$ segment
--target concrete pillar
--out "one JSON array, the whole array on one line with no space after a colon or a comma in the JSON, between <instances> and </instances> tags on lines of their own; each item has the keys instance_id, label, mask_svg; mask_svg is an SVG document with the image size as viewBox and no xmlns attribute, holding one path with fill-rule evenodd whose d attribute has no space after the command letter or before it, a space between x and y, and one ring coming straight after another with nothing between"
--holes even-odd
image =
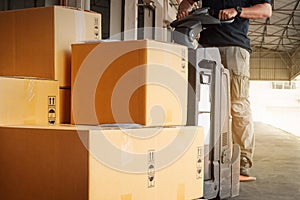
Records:
<instances>
[{"instance_id":1,"label":"concrete pillar","mask_svg":"<svg viewBox=\"0 0 300 200\"><path fill-rule=\"evenodd\" d=\"M165 2L169 0L155 0L156 9L155 12L155 25L156 29L155 34L155 40L164 41L166 41L166 39L164 27L164 14Z\"/></svg>"},{"instance_id":2,"label":"concrete pillar","mask_svg":"<svg viewBox=\"0 0 300 200\"><path fill-rule=\"evenodd\" d=\"M84 0L84 10L90 10L90 0Z\"/></svg>"},{"instance_id":3,"label":"concrete pillar","mask_svg":"<svg viewBox=\"0 0 300 200\"><path fill-rule=\"evenodd\" d=\"M122 0L111 0L110 11L110 37L112 37L112 39L121 39L121 34L120 34L122 30L121 31L122 21Z\"/></svg>"},{"instance_id":4,"label":"concrete pillar","mask_svg":"<svg viewBox=\"0 0 300 200\"><path fill-rule=\"evenodd\" d=\"M66 6L78 8L84 10L90 10L90 0L66 0Z\"/></svg>"},{"instance_id":5,"label":"concrete pillar","mask_svg":"<svg viewBox=\"0 0 300 200\"><path fill-rule=\"evenodd\" d=\"M154 14L153 10L152 10L148 8L144 8L144 39L153 39L155 38L154 33L155 35L155 27L154 29L155 23L154 25L155 21L153 24L153 17L155 17Z\"/></svg>"},{"instance_id":6,"label":"concrete pillar","mask_svg":"<svg viewBox=\"0 0 300 200\"><path fill-rule=\"evenodd\" d=\"M137 39L137 16L138 18L137 8L138 0L125 0L124 17L124 40L133 40Z\"/></svg>"}]
</instances>

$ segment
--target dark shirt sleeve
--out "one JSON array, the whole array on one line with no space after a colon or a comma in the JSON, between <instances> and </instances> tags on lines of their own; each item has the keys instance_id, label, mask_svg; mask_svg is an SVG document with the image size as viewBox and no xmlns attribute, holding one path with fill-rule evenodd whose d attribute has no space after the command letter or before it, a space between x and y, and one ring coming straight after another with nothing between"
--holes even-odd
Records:
<instances>
[{"instance_id":1,"label":"dark shirt sleeve","mask_svg":"<svg viewBox=\"0 0 300 200\"><path fill-rule=\"evenodd\" d=\"M265 3L270 3L271 5L271 0L250 0L251 5L253 5Z\"/></svg>"}]
</instances>

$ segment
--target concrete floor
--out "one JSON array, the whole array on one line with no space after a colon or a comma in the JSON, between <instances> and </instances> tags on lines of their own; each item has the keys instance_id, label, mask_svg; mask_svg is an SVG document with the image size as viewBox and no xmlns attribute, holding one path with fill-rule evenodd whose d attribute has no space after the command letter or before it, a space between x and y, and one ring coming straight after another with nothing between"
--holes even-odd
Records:
<instances>
[{"instance_id":1,"label":"concrete floor","mask_svg":"<svg viewBox=\"0 0 300 200\"><path fill-rule=\"evenodd\" d=\"M232 200L267 200L271 199L278 200L300 200L300 137L298 137L283 131L272 126L257 122L255 124L256 142L256 146L254 158L254 165L251 174L258 179L254 182L247 182L241 183L239 197L232 198Z\"/></svg>"}]
</instances>

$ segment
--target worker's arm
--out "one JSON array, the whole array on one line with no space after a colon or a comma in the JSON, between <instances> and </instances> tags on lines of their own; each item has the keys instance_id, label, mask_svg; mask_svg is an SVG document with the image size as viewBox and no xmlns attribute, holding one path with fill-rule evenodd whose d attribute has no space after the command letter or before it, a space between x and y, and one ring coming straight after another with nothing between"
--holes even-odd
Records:
<instances>
[{"instance_id":1,"label":"worker's arm","mask_svg":"<svg viewBox=\"0 0 300 200\"><path fill-rule=\"evenodd\" d=\"M189 15L189 13L192 9L192 7L195 2L194 0L182 0L180 4L179 3L177 18L180 19L181 19Z\"/></svg>"},{"instance_id":2,"label":"worker's arm","mask_svg":"<svg viewBox=\"0 0 300 200\"><path fill-rule=\"evenodd\" d=\"M243 7L241 12L240 17L250 19L261 19L270 17L272 14L272 9L271 4L267 3L263 3L261 4L257 4L251 7ZM178 10L177 19L181 19L189 15L189 13L192 9L192 5L196 2L193 0L182 0L179 6ZM228 9L220 10L219 15L219 19L222 20L226 20L231 19L237 16L238 13L235 8L230 8Z\"/></svg>"},{"instance_id":3,"label":"worker's arm","mask_svg":"<svg viewBox=\"0 0 300 200\"><path fill-rule=\"evenodd\" d=\"M272 8L270 4L268 3L263 3L261 4L257 4L251 7L243 7L241 12L240 17L250 19L261 19L270 17L272 14ZM238 13L235 8L232 8L228 9L220 10L219 15L219 19L222 20L227 20L236 17Z\"/></svg>"}]
</instances>

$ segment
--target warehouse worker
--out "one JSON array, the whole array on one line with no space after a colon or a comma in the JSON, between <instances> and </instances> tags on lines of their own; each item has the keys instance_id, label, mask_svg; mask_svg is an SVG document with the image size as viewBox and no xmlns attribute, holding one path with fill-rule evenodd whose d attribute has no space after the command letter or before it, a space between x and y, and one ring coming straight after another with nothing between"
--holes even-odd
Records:
<instances>
[{"instance_id":1,"label":"warehouse worker","mask_svg":"<svg viewBox=\"0 0 300 200\"><path fill-rule=\"evenodd\" d=\"M228 20L234 18L234 22L215 26L206 29L201 32L199 43L205 47L218 47L220 51L223 65L229 69L231 77L231 106L232 122L233 142L240 145L241 151L241 158L240 167L241 180L246 179L250 177L250 169L253 164L253 157L255 141L252 118L249 100L249 86L250 68L249 64L251 48L250 47L250 41L247 36L249 24L249 19L261 19L270 17L272 13L271 0L234 0L230 1L222 0L202 0L202 7L210 7L210 14L222 20ZM187 16L191 10L193 4L200 0L182 0L179 6L177 18L181 19Z\"/></svg>"}]
</instances>

